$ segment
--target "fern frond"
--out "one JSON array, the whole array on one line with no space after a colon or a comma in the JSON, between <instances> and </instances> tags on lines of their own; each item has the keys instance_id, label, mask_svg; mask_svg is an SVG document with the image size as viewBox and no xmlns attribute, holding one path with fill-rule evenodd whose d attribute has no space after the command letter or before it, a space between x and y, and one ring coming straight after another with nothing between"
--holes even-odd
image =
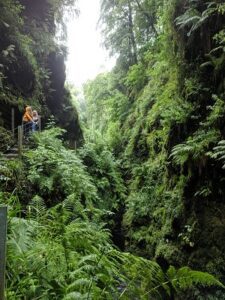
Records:
<instances>
[{"instance_id":1,"label":"fern frond","mask_svg":"<svg viewBox=\"0 0 225 300\"><path fill-rule=\"evenodd\" d=\"M25 252L32 247L33 241L35 236L35 232L38 227L38 223L36 223L36 222L14 217L15 218L11 218L10 223L10 236L8 244L10 252L11 251L19 251L19 253Z\"/></svg>"},{"instance_id":2,"label":"fern frond","mask_svg":"<svg viewBox=\"0 0 225 300\"><path fill-rule=\"evenodd\" d=\"M90 285L91 280L86 278L81 278L79 279L78 279L74 281L70 284L69 284L67 288L67 292L71 292L80 288L87 287Z\"/></svg>"},{"instance_id":3,"label":"fern frond","mask_svg":"<svg viewBox=\"0 0 225 300\"><path fill-rule=\"evenodd\" d=\"M65 300L81 300L85 299L85 295L80 294L82 293L76 292L72 292L68 294L62 299Z\"/></svg>"},{"instance_id":4,"label":"fern frond","mask_svg":"<svg viewBox=\"0 0 225 300\"><path fill-rule=\"evenodd\" d=\"M196 285L200 285L205 287L210 286L218 286L224 288L225 288L225 286L218 280L212 275L209 274L204 272L191 270L189 267L183 267L177 270L172 266L168 269L167 274L169 280L173 287L176 291L185 290L192 287Z\"/></svg>"},{"instance_id":5,"label":"fern frond","mask_svg":"<svg viewBox=\"0 0 225 300\"><path fill-rule=\"evenodd\" d=\"M45 203L43 199L37 195L36 195L29 203L27 208L29 217L36 219L38 219L43 216L46 215L47 211L47 208Z\"/></svg>"},{"instance_id":6,"label":"fern frond","mask_svg":"<svg viewBox=\"0 0 225 300\"><path fill-rule=\"evenodd\" d=\"M98 256L95 254L89 254L91 255L84 256L79 262L78 266L82 266L82 265L87 263L88 262L92 262L96 263L97 261Z\"/></svg>"},{"instance_id":7,"label":"fern frond","mask_svg":"<svg viewBox=\"0 0 225 300\"><path fill-rule=\"evenodd\" d=\"M223 163L222 168L225 168L225 140L221 140L216 147L214 147L212 152L208 153L208 155L212 158L222 162Z\"/></svg>"}]
</instances>

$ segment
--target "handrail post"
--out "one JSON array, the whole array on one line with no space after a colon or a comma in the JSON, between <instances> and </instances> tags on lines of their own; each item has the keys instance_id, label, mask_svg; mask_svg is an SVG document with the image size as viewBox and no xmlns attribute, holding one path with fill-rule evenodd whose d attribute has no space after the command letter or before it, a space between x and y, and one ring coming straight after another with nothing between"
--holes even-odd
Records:
<instances>
[{"instance_id":1,"label":"handrail post","mask_svg":"<svg viewBox=\"0 0 225 300\"><path fill-rule=\"evenodd\" d=\"M14 138L15 134L15 110L13 107L11 110L11 128L13 136Z\"/></svg>"},{"instance_id":2,"label":"handrail post","mask_svg":"<svg viewBox=\"0 0 225 300\"><path fill-rule=\"evenodd\" d=\"M6 248L7 228L7 207L0 207L0 300L4 300L5 298L5 276L6 258Z\"/></svg>"},{"instance_id":3,"label":"handrail post","mask_svg":"<svg viewBox=\"0 0 225 300\"><path fill-rule=\"evenodd\" d=\"M23 126L19 126L18 129L18 153L20 157L22 155L23 141Z\"/></svg>"},{"instance_id":4,"label":"handrail post","mask_svg":"<svg viewBox=\"0 0 225 300\"><path fill-rule=\"evenodd\" d=\"M41 130L41 126L42 124L41 123L42 119L41 121L41 116L39 114L38 124L38 128L40 132Z\"/></svg>"}]
</instances>

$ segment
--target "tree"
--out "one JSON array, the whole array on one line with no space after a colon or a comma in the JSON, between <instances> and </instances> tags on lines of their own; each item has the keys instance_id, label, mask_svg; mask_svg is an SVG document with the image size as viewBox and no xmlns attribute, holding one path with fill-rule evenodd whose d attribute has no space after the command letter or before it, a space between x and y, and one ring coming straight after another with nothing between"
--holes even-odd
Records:
<instances>
[{"instance_id":1,"label":"tree","mask_svg":"<svg viewBox=\"0 0 225 300\"><path fill-rule=\"evenodd\" d=\"M134 29L134 8L132 0L119 0L113 1L107 0L103 0L101 4L101 22L103 25L103 33L105 37L104 43L107 49L110 49L111 54L119 54L123 60L126 67L129 68L130 65L137 63L137 46L135 34Z\"/></svg>"}]
</instances>

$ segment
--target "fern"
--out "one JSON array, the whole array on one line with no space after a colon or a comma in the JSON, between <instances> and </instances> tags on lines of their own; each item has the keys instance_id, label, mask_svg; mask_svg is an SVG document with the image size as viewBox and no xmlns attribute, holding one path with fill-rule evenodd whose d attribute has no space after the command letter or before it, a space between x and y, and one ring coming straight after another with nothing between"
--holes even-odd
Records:
<instances>
[{"instance_id":1,"label":"fern","mask_svg":"<svg viewBox=\"0 0 225 300\"><path fill-rule=\"evenodd\" d=\"M64 300L80 300L87 299L86 297L85 299L86 295L82 295L81 293L77 292L70 292L72 293L68 293L63 299Z\"/></svg>"},{"instance_id":2,"label":"fern","mask_svg":"<svg viewBox=\"0 0 225 300\"><path fill-rule=\"evenodd\" d=\"M222 287L224 290L225 286L213 276L207 273L198 271L194 271L192 270L188 267L183 267L177 270L173 267L171 265L166 274L174 290L177 292L184 290L186 290L196 285L200 285L204 287L215 286Z\"/></svg>"},{"instance_id":3,"label":"fern","mask_svg":"<svg viewBox=\"0 0 225 300\"><path fill-rule=\"evenodd\" d=\"M32 201L28 204L27 209L27 213L29 217L34 219L38 221L40 218L45 217L47 212L47 208L45 203L43 199L37 195L31 200Z\"/></svg>"},{"instance_id":4,"label":"fern","mask_svg":"<svg viewBox=\"0 0 225 300\"><path fill-rule=\"evenodd\" d=\"M38 186L38 193L43 199L51 197L52 198L58 198L60 194L68 196L75 193L78 200L84 197L88 203L98 199L96 188L93 183L91 178L75 151L68 150L63 146L62 142L57 136L63 132L57 128L47 130L41 134L35 135L35 140L38 145L36 149L27 153L26 158L30 167L28 171L28 178L31 183Z\"/></svg>"},{"instance_id":5,"label":"fern","mask_svg":"<svg viewBox=\"0 0 225 300\"><path fill-rule=\"evenodd\" d=\"M225 140L221 140L216 147L213 148L213 151L209 152L208 151L208 155L212 158L222 162L222 168L225 169Z\"/></svg>"},{"instance_id":6,"label":"fern","mask_svg":"<svg viewBox=\"0 0 225 300\"><path fill-rule=\"evenodd\" d=\"M221 9L221 4L219 4L215 2L209 2L205 4L207 5L207 6L205 10L201 13L196 9L192 7L187 9L184 14L176 18L175 21L176 25L181 29L188 27L189 29L187 36L191 36L191 34L201 27L209 18L210 17L217 12L222 12Z\"/></svg>"},{"instance_id":7,"label":"fern","mask_svg":"<svg viewBox=\"0 0 225 300\"><path fill-rule=\"evenodd\" d=\"M177 145L172 149L171 156L176 164L178 164L182 165L186 162L191 159L193 160L197 160L201 158L202 157L207 156L207 150L209 150L210 145L218 141L219 135L219 131L215 130L212 130L207 132L204 130L198 130L191 138L190 136L186 142L186 143L181 144Z\"/></svg>"},{"instance_id":8,"label":"fern","mask_svg":"<svg viewBox=\"0 0 225 300\"><path fill-rule=\"evenodd\" d=\"M169 268L168 272L164 273L160 266L155 262L127 253L120 252L111 245L109 232L102 228L103 224L98 224L85 220L71 220L67 215L70 211L62 210L62 206L57 206L49 210L45 208L41 214L35 212L31 217L39 220L37 221L12 218L10 224L10 232L8 247L8 263L7 278L11 281L7 293L14 292L18 299L25 296L29 298L39 297L43 299L87 299L132 299L136 298L149 299L162 299L173 294L179 295L180 292L196 285L225 287L211 275L201 272L193 271L186 267L177 270L173 267ZM36 199L33 205L37 208L37 203L43 205L42 201ZM17 264L20 260L19 271Z\"/></svg>"},{"instance_id":9,"label":"fern","mask_svg":"<svg viewBox=\"0 0 225 300\"><path fill-rule=\"evenodd\" d=\"M34 240L34 236L36 231L38 227L38 225L35 221L27 220L20 218L19 218L13 217L15 218L11 218L9 226L10 230L9 251L14 251L18 253L24 253L30 249Z\"/></svg>"}]
</instances>

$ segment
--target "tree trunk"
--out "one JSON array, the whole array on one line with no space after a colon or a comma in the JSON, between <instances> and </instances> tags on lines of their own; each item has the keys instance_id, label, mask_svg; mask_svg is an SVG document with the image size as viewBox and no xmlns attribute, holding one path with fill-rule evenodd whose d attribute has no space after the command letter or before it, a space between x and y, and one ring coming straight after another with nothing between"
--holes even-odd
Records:
<instances>
[{"instance_id":1,"label":"tree trunk","mask_svg":"<svg viewBox=\"0 0 225 300\"><path fill-rule=\"evenodd\" d=\"M130 36L132 53L132 64L137 64L138 60L137 55L137 47L134 32L133 17L132 12L132 8L130 0L128 0L128 23Z\"/></svg>"}]
</instances>

